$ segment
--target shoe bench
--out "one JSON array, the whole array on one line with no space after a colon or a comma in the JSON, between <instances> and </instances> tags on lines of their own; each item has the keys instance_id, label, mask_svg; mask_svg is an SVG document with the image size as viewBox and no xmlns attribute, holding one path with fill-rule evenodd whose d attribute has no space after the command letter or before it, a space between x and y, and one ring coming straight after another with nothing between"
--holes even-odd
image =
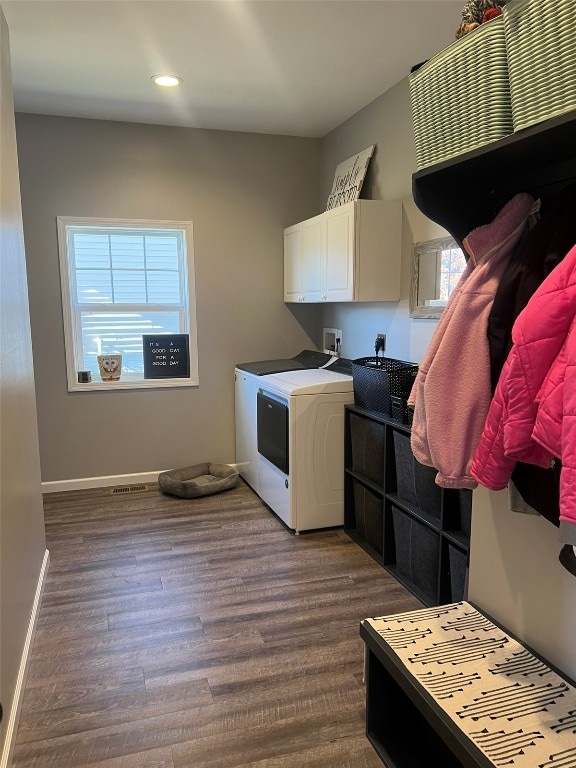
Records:
<instances>
[{"instance_id":1,"label":"shoe bench","mask_svg":"<svg viewBox=\"0 0 576 768\"><path fill-rule=\"evenodd\" d=\"M365 643L367 700L366 713L366 734L384 764L393 768L576 768L576 689L573 684L469 603L462 602L395 615L365 619L360 626L360 634Z\"/></svg>"}]
</instances>

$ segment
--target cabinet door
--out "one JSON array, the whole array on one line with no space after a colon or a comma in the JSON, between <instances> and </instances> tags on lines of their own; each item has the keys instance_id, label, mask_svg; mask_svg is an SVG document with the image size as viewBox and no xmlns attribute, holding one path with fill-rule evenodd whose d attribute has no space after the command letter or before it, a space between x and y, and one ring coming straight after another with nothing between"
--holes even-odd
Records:
<instances>
[{"instance_id":1,"label":"cabinet door","mask_svg":"<svg viewBox=\"0 0 576 768\"><path fill-rule=\"evenodd\" d=\"M354 202L326 212L326 301L354 301L354 214L355 210Z\"/></svg>"},{"instance_id":2,"label":"cabinet door","mask_svg":"<svg viewBox=\"0 0 576 768\"><path fill-rule=\"evenodd\" d=\"M302 241L302 233L303 225L300 223L284 230L284 302L298 302L304 300L304 283Z\"/></svg>"},{"instance_id":3,"label":"cabinet door","mask_svg":"<svg viewBox=\"0 0 576 768\"><path fill-rule=\"evenodd\" d=\"M304 269L304 288L305 302L320 302L326 300L326 250L325 220L322 215L303 222L302 242Z\"/></svg>"}]
</instances>

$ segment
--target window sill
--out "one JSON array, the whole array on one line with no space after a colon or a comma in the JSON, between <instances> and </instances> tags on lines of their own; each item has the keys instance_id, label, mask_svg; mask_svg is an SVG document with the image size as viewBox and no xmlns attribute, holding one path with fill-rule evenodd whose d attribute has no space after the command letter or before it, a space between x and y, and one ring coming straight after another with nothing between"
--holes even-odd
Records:
<instances>
[{"instance_id":1,"label":"window sill","mask_svg":"<svg viewBox=\"0 0 576 768\"><path fill-rule=\"evenodd\" d=\"M104 382L100 380L93 380L88 383L79 383L77 382L69 383L68 388L68 392L87 392L119 390L148 389L198 387L198 382L189 378L149 379L123 379L116 381Z\"/></svg>"}]
</instances>

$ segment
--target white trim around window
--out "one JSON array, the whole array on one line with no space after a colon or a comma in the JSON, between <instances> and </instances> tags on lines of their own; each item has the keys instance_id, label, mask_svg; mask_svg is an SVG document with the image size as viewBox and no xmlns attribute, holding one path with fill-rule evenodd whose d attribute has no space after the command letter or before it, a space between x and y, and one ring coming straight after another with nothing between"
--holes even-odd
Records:
<instances>
[{"instance_id":1,"label":"white trim around window","mask_svg":"<svg viewBox=\"0 0 576 768\"><path fill-rule=\"evenodd\" d=\"M192 222L88 218L80 217L57 217L61 285L68 391L74 392L198 386L198 369L193 234ZM189 341L189 377L145 378L143 370L142 334L186 334ZM97 354L108 355L122 354L122 371L119 380L102 381L97 363ZM91 371L91 382L79 382L79 371Z\"/></svg>"}]
</instances>

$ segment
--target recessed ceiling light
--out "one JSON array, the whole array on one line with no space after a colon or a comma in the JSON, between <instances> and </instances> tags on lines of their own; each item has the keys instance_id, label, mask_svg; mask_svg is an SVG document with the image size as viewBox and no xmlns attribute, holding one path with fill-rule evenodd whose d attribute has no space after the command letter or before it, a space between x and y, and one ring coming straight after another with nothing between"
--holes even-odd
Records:
<instances>
[{"instance_id":1,"label":"recessed ceiling light","mask_svg":"<svg viewBox=\"0 0 576 768\"><path fill-rule=\"evenodd\" d=\"M166 87L173 87L178 85L183 81L180 77L172 75L160 74L162 75L155 75L151 78L155 84Z\"/></svg>"}]
</instances>

